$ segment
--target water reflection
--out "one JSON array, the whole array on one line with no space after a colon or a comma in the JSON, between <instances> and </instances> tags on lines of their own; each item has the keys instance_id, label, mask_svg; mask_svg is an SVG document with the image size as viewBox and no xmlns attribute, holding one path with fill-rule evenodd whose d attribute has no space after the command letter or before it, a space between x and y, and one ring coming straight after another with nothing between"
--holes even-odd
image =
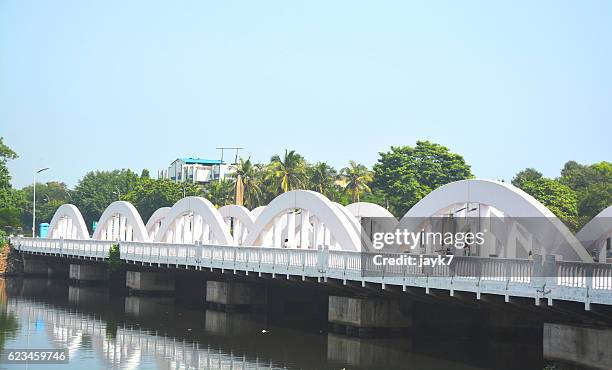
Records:
<instances>
[{"instance_id":1,"label":"water reflection","mask_svg":"<svg viewBox=\"0 0 612 370\"><path fill-rule=\"evenodd\" d=\"M0 279L0 344L5 348L68 348L71 362L65 367L78 369L89 368L161 369L176 368L231 369L334 369L349 368L418 369L540 369L544 367L541 342L532 349L521 344L488 340L484 344L469 340L450 342L401 339L361 339L312 330L307 331L275 326L279 322L291 321L285 316L280 321L277 313L229 313L182 306L169 297L113 296L106 287L71 286L65 281L42 279ZM527 355L528 360L516 361L517 351ZM302 315L291 320L300 321L300 328L308 318ZM321 323L312 323L311 328L319 328Z\"/></svg>"}]
</instances>

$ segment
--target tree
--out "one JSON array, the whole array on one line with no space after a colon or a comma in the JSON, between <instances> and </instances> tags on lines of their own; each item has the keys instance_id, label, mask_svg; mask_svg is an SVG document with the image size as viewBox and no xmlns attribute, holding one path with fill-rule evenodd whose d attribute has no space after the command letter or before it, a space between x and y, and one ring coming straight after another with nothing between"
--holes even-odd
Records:
<instances>
[{"instance_id":1,"label":"tree","mask_svg":"<svg viewBox=\"0 0 612 370\"><path fill-rule=\"evenodd\" d=\"M148 169L143 169L141 172L140 178L150 178L150 173Z\"/></svg>"},{"instance_id":2,"label":"tree","mask_svg":"<svg viewBox=\"0 0 612 370\"><path fill-rule=\"evenodd\" d=\"M558 180L572 189L576 192L578 200L578 219L580 228L604 209L612 204L612 163L604 161L590 165L583 165L573 161L568 161L564 166L561 172L561 176Z\"/></svg>"},{"instance_id":3,"label":"tree","mask_svg":"<svg viewBox=\"0 0 612 370\"><path fill-rule=\"evenodd\" d=\"M260 174L261 170L258 166L254 165L249 158L245 160L241 157L240 160L236 167L236 171L233 175L234 179L241 176L243 186L244 204L247 208L252 209L260 205L263 198L263 176Z\"/></svg>"},{"instance_id":4,"label":"tree","mask_svg":"<svg viewBox=\"0 0 612 370\"><path fill-rule=\"evenodd\" d=\"M233 204L233 200L234 190L233 183L227 179L223 179L219 181L212 181L206 184L203 189L204 195L207 199L213 203L217 207L221 207L229 204Z\"/></svg>"},{"instance_id":5,"label":"tree","mask_svg":"<svg viewBox=\"0 0 612 370\"><path fill-rule=\"evenodd\" d=\"M520 172L513 178L512 183L535 198L550 210L572 230L576 231L578 227L578 203L576 193L569 187L556 180L551 179L544 177L538 172L532 169L527 169Z\"/></svg>"},{"instance_id":6,"label":"tree","mask_svg":"<svg viewBox=\"0 0 612 370\"><path fill-rule=\"evenodd\" d=\"M166 179L160 179L156 180L145 177L141 177L134 186L122 199L131 203L135 206L145 223L156 210L162 207L170 207L185 196L196 196L201 194L201 191L197 185L192 183L179 183Z\"/></svg>"},{"instance_id":7,"label":"tree","mask_svg":"<svg viewBox=\"0 0 612 370\"><path fill-rule=\"evenodd\" d=\"M528 168L522 171L521 171L515 175L511 182L514 186L521 188L521 184L522 184L529 181L534 181L539 179L543 177L543 174L536 170L532 168Z\"/></svg>"},{"instance_id":8,"label":"tree","mask_svg":"<svg viewBox=\"0 0 612 370\"><path fill-rule=\"evenodd\" d=\"M18 156L12 149L5 145L3 141L4 137L0 137L0 190L7 189L11 188L10 180L11 180L7 165L8 160L16 159Z\"/></svg>"},{"instance_id":9,"label":"tree","mask_svg":"<svg viewBox=\"0 0 612 370\"><path fill-rule=\"evenodd\" d=\"M122 170L88 172L79 182L72 193L72 199L74 204L79 208L88 227L92 226L93 221L97 221L108 205L119 198L124 196L135 187L138 179L138 175L129 169L120 169Z\"/></svg>"},{"instance_id":10,"label":"tree","mask_svg":"<svg viewBox=\"0 0 612 370\"><path fill-rule=\"evenodd\" d=\"M583 190L578 193L578 203L579 225L582 226L584 225L603 210L612 204L612 182L603 182L601 183L591 184Z\"/></svg>"},{"instance_id":11,"label":"tree","mask_svg":"<svg viewBox=\"0 0 612 370\"><path fill-rule=\"evenodd\" d=\"M9 189L0 190L0 228L9 234L19 234L25 230L29 231L31 228L25 228L22 224L22 218L23 210L27 209L27 203L25 193L21 190L9 188ZM29 224L31 226L31 219Z\"/></svg>"},{"instance_id":12,"label":"tree","mask_svg":"<svg viewBox=\"0 0 612 370\"><path fill-rule=\"evenodd\" d=\"M381 152L378 162L374 167L374 180L371 188L380 192L389 203L391 212L398 216L403 216L410 208L431 191L445 184L455 181L471 178L472 174L469 166L461 155L450 152L447 147L426 141L418 141L415 147L406 146L392 147L390 152Z\"/></svg>"},{"instance_id":13,"label":"tree","mask_svg":"<svg viewBox=\"0 0 612 370\"><path fill-rule=\"evenodd\" d=\"M310 189L318 192L328 197L329 199L331 191L332 193L335 186L335 182L338 176L337 171L325 162L318 162L313 165L307 167L308 181Z\"/></svg>"},{"instance_id":14,"label":"tree","mask_svg":"<svg viewBox=\"0 0 612 370\"><path fill-rule=\"evenodd\" d=\"M272 156L270 166L270 175L273 183L279 192L285 192L296 189L304 188L306 177L305 169L306 163L303 157L293 150L290 151L286 150L283 159L278 155Z\"/></svg>"},{"instance_id":15,"label":"tree","mask_svg":"<svg viewBox=\"0 0 612 370\"><path fill-rule=\"evenodd\" d=\"M3 137L0 137L0 226L1 230L11 233L13 229L20 226L21 215L24 204L24 197L21 191L13 189L11 185L11 178L7 166L7 162L18 157L16 153L3 142Z\"/></svg>"},{"instance_id":16,"label":"tree","mask_svg":"<svg viewBox=\"0 0 612 370\"><path fill-rule=\"evenodd\" d=\"M373 179L372 173L366 166L351 160L348 167L341 169L341 175L345 181L344 189L351 195L352 202L358 202L360 198L360 193L370 193L371 191L369 184Z\"/></svg>"}]
</instances>

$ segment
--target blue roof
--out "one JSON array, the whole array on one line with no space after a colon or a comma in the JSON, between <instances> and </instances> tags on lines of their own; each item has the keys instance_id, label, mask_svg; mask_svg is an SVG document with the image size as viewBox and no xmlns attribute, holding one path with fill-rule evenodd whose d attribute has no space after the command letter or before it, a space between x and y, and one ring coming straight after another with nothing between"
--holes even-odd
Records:
<instances>
[{"instance_id":1,"label":"blue roof","mask_svg":"<svg viewBox=\"0 0 612 370\"><path fill-rule=\"evenodd\" d=\"M189 158L179 158L179 160L183 161L187 164L199 164L210 165L220 164L224 163L220 160L215 160L199 158L187 157Z\"/></svg>"}]
</instances>

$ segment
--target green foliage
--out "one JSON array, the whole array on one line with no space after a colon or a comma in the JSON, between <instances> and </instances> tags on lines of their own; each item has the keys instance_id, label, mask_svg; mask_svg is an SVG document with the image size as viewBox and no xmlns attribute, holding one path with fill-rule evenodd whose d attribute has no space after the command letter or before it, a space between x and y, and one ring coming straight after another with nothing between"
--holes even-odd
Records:
<instances>
[{"instance_id":1,"label":"green foliage","mask_svg":"<svg viewBox=\"0 0 612 370\"><path fill-rule=\"evenodd\" d=\"M372 173L365 165L359 164L353 161L349 161L349 167L341 169L341 175L345 182L344 188L346 192L350 194L352 202L359 202L361 193L370 193L371 191L369 185L373 179Z\"/></svg>"},{"instance_id":2,"label":"green foliage","mask_svg":"<svg viewBox=\"0 0 612 370\"><path fill-rule=\"evenodd\" d=\"M99 219L103 211L109 204L118 199L118 192L123 196L135 187L138 179L138 175L130 170L123 169L121 170L88 172L79 182L72 193L73 204L77 206L83 215L86 225L91 229L92 222Z\"/></svg>"},{"instance_id":3,"label":"green foliage","mask_svg":"<svg viewBox=\"0 0 612 370\"><path fill-rule=\"evenodd\" d=\"M306 171L309 185L308 186L309 189L316 191L328 197L333 193L338 178L338 174L336 170L325 162L319 162L307 166Z\"/></svg>"},{"instance_id":4,"label":"green foliage","mask_svg":"<svg viewBox=\"0 0 612 370\"><path fill-rule=\"evenodd\" d=\"M239 175L240 176L243 184L244 206L250 209L256 208L257 206L261 205L264 195L264 183L265 171L263 167L253 164L249 158L245 160L241 157L236 167L236 172L232 175L235 181Z\"/></svg>"},{"instance_id":5,"label":"green foliage","mask_svg":"<svg viewBox=\"0 0 612 370\"><path fill-rule=\"evenodd\" d=\"M397 216L403 216L410 208L431 191L445 184L455 181L471 178L472 174L469 166L461 155L450 152L447 147L426 141L418 141L415 147L406 146L396 147L391 147L391 151L381 153L378 162L374 167L374 180L371 188L379 190L389 203L392 212Z\"/></svg>"},{"instance_id":6,"label":"green foliage","mask_svg":"<svg viewBox=\"0 0 612 370\"><path fill-rule=\"evenodd\" d=\"M148 220L155 210L161 207L169 207L185 196L191 196L200 195L200 190L197 185L190 183L179 183L166 179L162 179L156 180L145 177L140 177L132 188L122 199L131 203L135 206L144 221Z\"/></svg>"},{"instance_id":7,"label":"green foliage","mask_svg":"<svg viewBox=\"0 0 612 370\"><path fill-rule=\"evenodd\" d=\"M10 182L11 178L7 166L7 161L18 158L17 154L3 142L4 137L0 137L0 190L9 188L11 187Z\"/></svg>"},{"instance_id":8,"label":"green foliage","mask_svg":"<svg viewBox=\"0 0 612 370\"><path fill-rule=\"evenodd\" d=\"M115 244L114 244L110 247L109 251L108 262L108 270L111 274L117 271L119 271L122 265L122 262L120 258L120 252L119 245Z\"/></svg>"},{"instance_id":9,"label":"green foliage","mask_svg":"<svg viewBox=\"0 0 612 370\"><path fill-rule=\"evenodd\" d=\"M604 182L592 184L578 192L578 205L579 223L581 226L585 224L589 221L604 209L611 205L612 205L612 182Z\"/></svg>"},{"instance_id":10,"label":"green foliage","mask_svg":"<svg viewBox=\"0 0 612 370\"><path fill-rule=\"evenodd\" d=\"M558 217L571 229L576 231L578 227L578 203L576 193L569 187L559 181L543 177L542 174L532 169L527 169L520 172L513 178L511 183L531 195L548 208Z\"/></svg>"},{"instance_id":11,"label":"green foliage","mask_svg":"<svg viewBox=\"0 0 612 370\"><path fill-rule=\"evenodd\" d=\"M18 232L17 228L21 227L21 215L24 204L24 198L22 193L18 190L13 189L10 182L11 178L8 169L7 164L8 160L16 159L19 156L3 142L3 137L0 137L0 230L8 232Z\"/></svg>"},{"instance_id":12,"label":"green foliage","mask_svg":"<svg viewBox=\"0 0 612 370\"><path fill-rule=\"evenodd\" d=\"M26 208L26 200L24 191L8 188L4 189L0 189L0 228L8 233L18 234L23 232L22 217L23 212ZM31 222L27 224L31 226Z\"/></svg>"},{"instance_id":13,"label":"green foliage","mask_svg":"<svg viewBox=\"0 0 612 370\"><path fill-rule=\"evenodd\" d=\"M303 157L294 150L285 150L285 154L282 158L278 155L271 156L269 167L269 178L273 187L280 193L292 190L306 188L306 162Z\"/></svg>"},{"instance_id":14,"label":"green foliage","mask_svg":"<svg viewBox=\"0 0 612 370\"><path fill-rule=\"evenodd\" d=\"M150 173L148 169L143 169L141 172L140 178L142 179L146 178L150 178Z\"/></svg>"},{"instance_id":15,"label":"green foliage","mask_svg":"<svg viewBox=\"0 0 612 370\"><path fill-rule=\"evenodd\" d=\"M578 200L578 222L580 226L585 224L604 209L612 204L612 163L604 161L590 165L583 165L573 161L568 161L564 166L561 172L561 176L558 180L572 189L576 192Z\"/></svg>"},{"instance_id":16,"label":"green foliage","mask_svg":"<svg viewBox=\"0 0 612 370\"><path fill-rule=\"evenodd\" d=\"M208 183L203 187L204 198L205 197L210 201L217 207L221 207L225 205L232 204L234 203L234 187L233 182L227 179L223 179L219 181L215 180Z\"/></svg>"}]
</instances>

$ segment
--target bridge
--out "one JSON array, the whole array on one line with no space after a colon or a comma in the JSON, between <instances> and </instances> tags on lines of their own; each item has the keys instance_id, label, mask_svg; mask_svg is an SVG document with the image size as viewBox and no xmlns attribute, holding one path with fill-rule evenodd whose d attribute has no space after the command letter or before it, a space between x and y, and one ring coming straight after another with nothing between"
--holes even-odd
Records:
<instances>
[{"instance_id":1,"label":"bridge","mask_svg":"<svg viewBox=\"0 0 612 370\"><path fill-rule=\"evenodd\" d=\"M42 239L11 237L11 245L24 255L70 262L70 276L75 280L103 279L112 246L117 245L119 258L128 265L127 285L134 290L173 290L172 282L160 287L164 272L179 269L216 274L220 277L236 276L249 277L252 281L272 279L333 285L339 292L363 288L379 304L386 304L392 312L397 305L392 301L378 299L390 291L422 296L443 294L479 300L489 297L501 297L507 304L516 299L529 299L536 305L554 306L554 302L579 302L587 312L595 305L612 306L612 265L608 257L612 232L612 206L603 211L575 235L548 209L528 194L508 184L487 180L464 180L442 186L421 200L399 220L378 205L363 202L342 206L313 191L298 190L281 194L268 205L251 210L234 204L216 209L206 198L186 196L173 206L157 209L145 224L134 206L124 201L113 202L104 211L91 238L80 211L73 205L61 205L50 222L49 237ZM372 262L381 252L371 246L371 237L376 230L399 229L415 231L436 230L448 219L455 221L463 219L478 219L477 227L467 222L469 230L481 230L485 242L473 248L445 250L440 243L428 242L401 250L392 256L413 256L419 260L452 256L452 265L381 265ZM207 300L212 303L231 304L235 301L241 304L258 303L265 292L211 279L207 284ZM383 322L365 323L355 322L356 311L346 312L346 307L357 305L359 312L367 311L372 299L329 295L330 320L357 326L385 326ZM33 271L45 264L27 258L24 262ZM230 290L245 293L243 298L230 297Z\"/></svg>"}]
</instances>

